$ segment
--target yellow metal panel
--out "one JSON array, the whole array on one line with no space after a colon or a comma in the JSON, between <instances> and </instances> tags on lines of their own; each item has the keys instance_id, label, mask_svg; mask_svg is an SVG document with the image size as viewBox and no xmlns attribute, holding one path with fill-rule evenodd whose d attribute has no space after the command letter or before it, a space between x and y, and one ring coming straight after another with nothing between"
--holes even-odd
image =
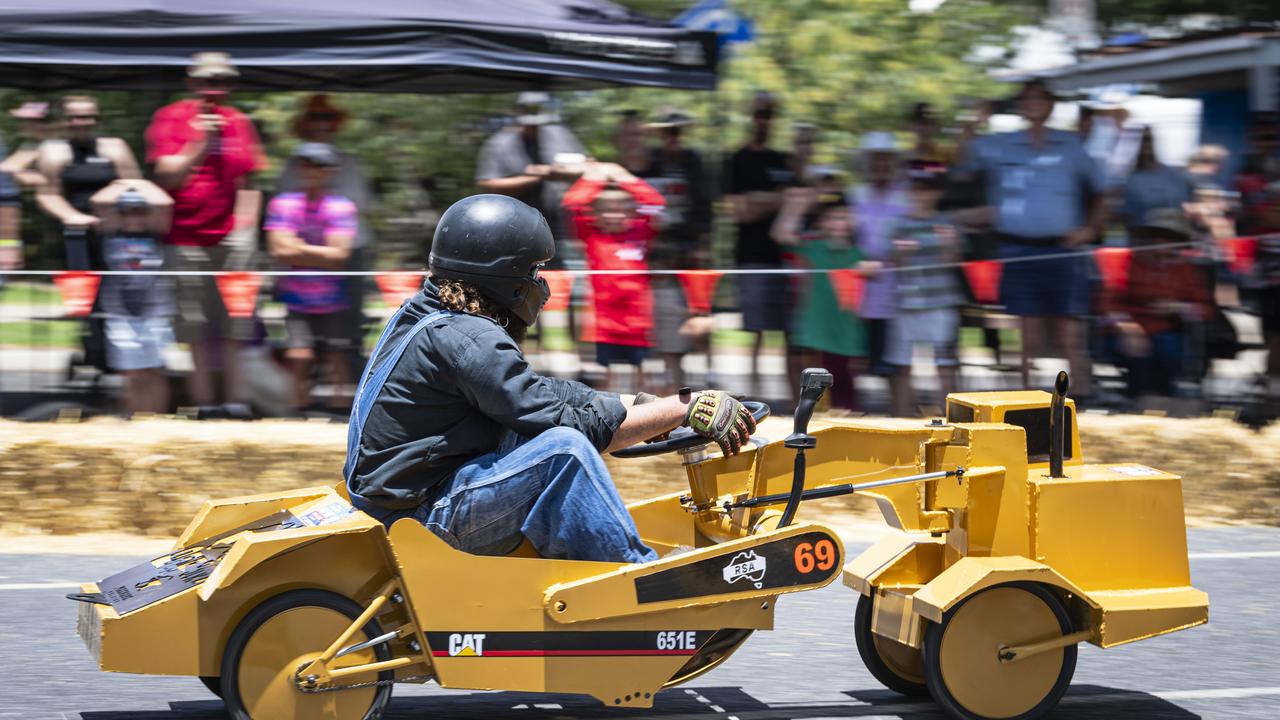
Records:
<instances>
[{"instance_id":1,"label":"yellow metal panel","mask_svg":"<svg viewBox=\"0 0 1280 720\"><path fill-rule=\"evenodd\" d=\"M922 646L923 627L920 615L912 611L912 596L919 588L912 587L896 589L878 588L872 620L872 632L918 650Z\"/></svg>"},{"instance_id":2,"label":"yellow metal panel","mask_svg":"<svg viewBox=\"0 0 1280 720\"><path fill-rule=\"evenodd\" d=\"M287 491L237 497L205 502L174 545L175 549L189 546L198 542L261 519L277 511L284 510L333 493L333 488L326 486L318 486Z\"/></svg>"},{"instance_id":3,"label":"yellow metal panel","mask_svg":"<svg viewBox=\"0 0 1280 720\"><path fill-rule=\"evenodd\" d=\"M943 614L963 598L981 589L1003 583L1022 581L1037 582L1059 587L1081 597L1092 606L1098 606L1077 587L1050 567L1023 557L965 557L941 573L913 596L913 610L933 622L941 622Z\"/></svg>"},{"instance_id":4,"label":"yellow metal panel","mask_svg":"<svg viewBox=\"0 0 1280 720\"><path fill-rule=\"evenodd\" d=\"M958 548L963 554L975 556L1004 555L1026 555L1029 551L1030 541L1028 523L1026 478L1027 470L1025 435L1021 428L1004 424L971 423L956 425L957 443L967 445L968 451L964 466L979 471L969 482L967 508L965 514L965 544ZM995 468L1004 468L1003 474Z\"/></svg>"},{"instance_id":5,"label":"yellow metal panel","mask_svg":"<svg viewBox=\"0 0 1280 720\"><path fill-rule=\"evenodd\" d=\"M824 586L835 579L836 572L811 583L753 589L748 583L741 583L743 590L730 593L697 596L641 603L637 589L639 581L646 577L716 557L730 558L766 544L801 535L816 532L825 534L835 547L837 556L832 562L837 564L843 555L842 544L834 532L824 527L808 523L797 523L785 528L755 535L642 565L623 565L612 571L586 578L554 584L547 589L545 603L548 615L558 623L572 623L641 614L652 614L676 609L737 600L770 598L779 594L813 589Z\"/></svg>"},{"instance_id":6,"label":"yellow metal panel","mask_svg":"<svg viewBox=\"0 0 1280 720\"><path fill-rule=\"evenodd\" d=\"M627 508L637 526L644 542L660 554L680 546L694 546L698 540L688 511L680 504L680 498L688 493L678 492L643 501L629 504Z\"/></svg>"},{"instance_id":7,"label":"yellow metal panel","mask_svg":"<svg viewBox=\"0 0 1280 720\"><path fill-rule=\"evenodd\" d=\"M476 556L457 551L412 519L398 521L390 531L391 543L410 602L425 632L471 633L506 632L702 631L726 628L771 629L774 605L756 599L738 600L632 616L574 623L570 629L547 616L543 603L545 590L557 583L589 578L632 566L614 563L507 557ZM449 657L435 656L433 664L438 682L443 687L578 693L593 695L609 705L649 707L654 694L689 658L678 656L632 657Z\"/></svg>"},{"instance_id":8,"label":"yellow metal panel","mask_svg":"<svg viewBox=\"0 0 1280 720\"><path fill-rule=\"evenodd\" d=\"M864 595L870 595L872 584L871 580L881 571L913 548L918 538L901 533L887 533L871 546L845 565L843 583Z\"/></svg>"},{"instance_id":9,"label":"yellow metal panel","mask_svg":"<svg viewBox=\"0 0 1280 720\"><path fill-rule=\"evenodd\" d=\"M1105 648L1203 624L1208 620L1208 595L1192 587L1181 587L1130 591L1093 592L1090 597L1101 606L1101 646Z\"/></svg>"},{"instance_id":10,"label":"yellow metal panel","mask_svg":"<svg viewBox=\"0 0 1280 720\"><path fill-rule=\"evenodd\" d=\"M1050 566L1085 590L1164 588L1190 585L1181 484L1179 477L1135 464L1093 465L1070 468L1063 479L1031 478L1034 543L1033 558Z\"/></svg>"}]
</instances>

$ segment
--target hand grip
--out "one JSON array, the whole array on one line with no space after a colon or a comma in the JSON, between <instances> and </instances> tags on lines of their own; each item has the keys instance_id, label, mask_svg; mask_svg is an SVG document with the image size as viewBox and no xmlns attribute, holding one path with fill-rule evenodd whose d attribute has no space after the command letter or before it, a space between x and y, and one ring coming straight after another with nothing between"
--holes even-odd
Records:
<instances>
[{"instance_id":1,"label":"hand grip","mask_svg":"<svg viewBox=\"0 0 1280 720\"><path fill-rule=\"evenodd\" d=\"M815 407L827 388L833 386L833 375L828 371L821 368L808 368L802 372L800 399L795 412L793 432L797 434L805 434Z\"/></svg>"}]
</instances>

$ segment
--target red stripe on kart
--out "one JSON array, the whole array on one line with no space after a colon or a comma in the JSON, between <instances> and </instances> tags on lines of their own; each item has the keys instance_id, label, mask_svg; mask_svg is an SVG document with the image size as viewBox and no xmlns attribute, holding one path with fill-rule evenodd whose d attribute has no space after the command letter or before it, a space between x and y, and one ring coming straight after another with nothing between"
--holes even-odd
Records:
<instances>
[{"instance_id":1,"label":"red stripe on kart","mask_svg":"<svg viewBox=\"0 0 1280 720\"><path fill-rule=\"evenodd\" d=\"M603 649L601 650L486 650L483 655L471 655L458 657L561 657L584 656L691 656L695 654L696 650L613 650ZM436 650L432 652L432 657L451 657L446 650Z\"/></svg>"}]
</instances>

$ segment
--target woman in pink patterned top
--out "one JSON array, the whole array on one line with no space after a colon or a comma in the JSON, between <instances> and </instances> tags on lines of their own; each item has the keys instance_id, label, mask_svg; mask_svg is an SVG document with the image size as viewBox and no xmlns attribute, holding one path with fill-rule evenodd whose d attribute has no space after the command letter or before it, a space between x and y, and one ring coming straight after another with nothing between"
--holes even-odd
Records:
<instances>
[{"instance_id":1,"label":"woman in pink patterned top","mask_svg":"<svg viewBox=\"0 0 1280 720\"><path fill-rule=\"evenodd\" d=\"M294 377L295 405L301 411L310 403L312 370L318 354L322 356L335 392L330 399L330 408L341 411L348 404L350 391L347 359L351 341L349 329L344 327L350 302L346 279L340 276L308 275L309 270L329 271L345 269L357 229L357 207L346 198L328 193L332 173L340 158L330 145L319 143L303 143L292 153L299 163L302 192L277 195L268 206L265 228L271 255L299 273L281 278L276 286L277 294L288 308L286 323L288 338L287 362Z\"/></svg>"}]
</instances>

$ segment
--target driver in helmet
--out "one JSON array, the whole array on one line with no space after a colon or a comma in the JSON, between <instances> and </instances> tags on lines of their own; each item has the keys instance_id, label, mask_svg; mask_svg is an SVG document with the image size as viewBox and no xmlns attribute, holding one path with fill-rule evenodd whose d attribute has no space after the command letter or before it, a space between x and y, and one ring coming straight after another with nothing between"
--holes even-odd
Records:
<instances>
[{"instance_id":1,"label":"driver in helmet","mask_svg":"<svg viewBox=\"0 0 1280 720\"><path fill-rule=\"evenodd\" d=\"M474 195L455 203L440 218L433 241L427 281L388 322L362 376L351 415L344 477L354 506L388 524L412 516L455 548L474 554L507 555L527 538L543 557L637 563L656 559L657 554L643 543L600 455L662 435L682 425L717 443L725 454L737 453L756 425L744 406L725 392L707 391L681 397L621 396L532 371L518 345L550 294L538 270L554 256L555 243L547 222L537 210L507 195Z\"/></svg>"}]
</instances>

